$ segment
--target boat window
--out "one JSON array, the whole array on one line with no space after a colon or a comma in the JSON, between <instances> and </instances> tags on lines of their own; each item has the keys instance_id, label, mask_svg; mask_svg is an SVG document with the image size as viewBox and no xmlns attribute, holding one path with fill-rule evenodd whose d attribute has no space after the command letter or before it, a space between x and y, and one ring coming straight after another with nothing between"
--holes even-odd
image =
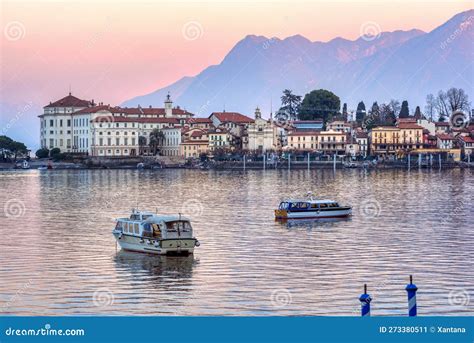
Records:
<instances>
[{"instance_id":1,"label":"boat window","mask_svg":"<svg viewBox=\"0 0 474 343\"><path fill-rule=\"evenodd\" d=\"M299 207L302 209L307 209L309 205L308 203L301 202L300 204L299 202Z\"/></svg>"},{"instance_id":2,"label":"boat window","mask_svg":"<svg viewBox=\"0 0 474 343\"><path fill-rule=\"evenodd\" d=\"M123 230L124 232L128 232L128 222L125 222L123 225Z\"/></svg>"},{"instance_id":3,"label":"boat window","mask_svg":"<svg viewBox=\"0 0 474 343\"><path fill-rule=\"evenodd\" d=\"M284 202L282 202L279 207L279 209L287 209L288 207L288 203Z\"/></svg>"},{"instance_id":4,"label":"boat window","mask_svg":"<svg viewBox=\"0 0 474 343\"><path fill-rule=\"evenodd\" d=\"M150 223L145 223L143 226L144 231L151 232L152 228L151 230L151 226Z\"/></svg>"},{"instance_id":5,"label":"boat window","mask_svg":"<svg viewBox=\"0 0 474 343\"><path fill-rule=\"evenodd\" d=\"M311 208L318 208L318 204L311 204Z\"/></svg>"},{"instance_id":6,"label":"boat window","mask_svg":"<svg viewBox=\"0 0 474 343\"><path fill-rule=\"evenodd\" d=\"M137 214L132 214L130 217L131 220L140 220L139 215Z\"/></svg>"},{"instance_id":7,"label":"boat window","mask_svg":"<svg viewBox=\"0 0 474 343\"><path fill-rule=\"evenodd\" d=\"M118 230L122 229L122 222L118 221L116 225L116 228L114 228Z\"/></svg>"},{"instance_id":8,"label":"boat window","mask_svg":"<svg viewBox=\"0 0 474 343\"><path fill-rule=\"evenodd\" d=\"M145 220L152 217L154 215L142 215L142 219Z\"/></svg>"},{"instance_id":9,"label":"boat window","mask_svg":"<svg viewBox=\"0 0 474 343\"><path fill-rule=\"evenodd\" d=\"M334 207L340 207L338 203L334 203Z\"/></svg>"},{"instance_id":10,"label":"boat window","mask_svg":"<svg viewBox=\"0 0 474 343\"><path fill-rule=\"evenodd\" d=\"M139 234L139 227L138 223L135 223L134 226L134 232L135 234Z\"/></svg>"},{"instance_id":11,"label":"boat window","mask_svg":"<svg viewBox=\"0 0 474 343\"><path fill-rule=\"evenodd\" d=\"M297 209L298 207L298 203L290 203L290 209Z\"/></svg>"},{"instance_id":12,"label":"boat window","mask_svg":"<svg viewBox=\"0 0 474 343\"><path fill-rule=\"evenodd\" d=\"M192 229L190 222L184 222L184 227L183 232L190 232Z\"/></svg>"},{"instance_id":13,"label":"boat window","mask_svg":"<svg viewBox=\"0 0 474 343\"><path fill-rule=\"evenodd\" d=\"M326 208L328 205L324 203L321 203L320 206L320 208Z\"/></svg>"}]
</instances>

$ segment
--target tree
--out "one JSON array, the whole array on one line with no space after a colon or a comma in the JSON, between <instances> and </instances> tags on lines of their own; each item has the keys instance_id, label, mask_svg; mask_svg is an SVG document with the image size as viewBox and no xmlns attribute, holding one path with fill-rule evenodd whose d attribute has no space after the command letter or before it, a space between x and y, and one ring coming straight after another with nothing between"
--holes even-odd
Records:
<instances>
[{"instance_id":1,"label":"tree","mask_svg":"<svg viewBox=\"0 0 474 343\"><path fill-rule=\"evenodd\" d=\"M362 123L366 114L366 109L365 105L363 101L360 101L358 104L356 112L356 121L360 127L361 124L362 126Z\"/></svg>"},{"instance_id":2,"label":"tree","mask_svg":"<svg viewBox=\"0 0 474 343\"><path fill-rule=\"evenodd\" d=\"M433 94L428 94L426 97L425 113L432 122L434 119L434 115L436 111L436 100Z\"/></svg>"},{"instance_id":3,"label":"tree","mask_svg":"<svg viewBox=\"0 0 474 343\"><path fill-rule=\"evenodd\" d=\"M391 99L389 103L389 105L394 114L399 113L401 109L400 102L398 100L392 99Z\"/></svg>"},{"instance_id":4,"label":"tree","mask_svg":"<svg viewBox=\"0 0 474 343\"><path fill-rule=\"evenodd\" d=\"M139 151L139 155L143 155L144 151L144 146L146 146L147 142L147 140L145 136L139 136L138 139Z\"/></svg>"},{"instance_id":5,"label":"tree","mask_svg":"<svg viewBox=\"0 0 474 343\"><path fill-rule=\"evenodd\" d=\"M364 118L364 127L369 130L381 124L380 115L380 110L379 106L377 102L374 102L369 113L369 115Z\"/></svg>"},{"instance_id":6,"label":"tree","mask_svg":"<svg viewBox=\"0 0 474 343\"><path fill-rule=\"evenodd\" d=\"M324 124L331 120L333 116L338 114L340 109L340 100L338 96L331 92L323 89L314 90L307 94L305 96L301 104L300 110L298 116L300 120L307 120L322 119Z\"/></svg>"},{"instance_id":7,"label":"tree","mask_svg":"<svg viewBox=\"0 0 474 343\"><path fill-rule=\"evenodd\" d=\"M28 150L25 144L20 142L15 141L9 137L2 135L4 136L0 136L0 149L4 149L9 151L13 154L15 161L17 157L17 156L27 154Z\"/></svg>"},{"instance_id":8,"label":"tree","mask_svg":"<svg viewBox=\"0 0 474 343\"><path fill-rule=\"evenodd\" d=\"M414 117L418 120L422 119L423 118L423 114L422 116L420 108L418 105L415 110Z\"/></svg>"},{"instance_id":9,"label":"tree","mask_svg":"<svg viewBox=\"0 0 474 343\"><path fill-rule=\"evenodd\" d=\"M61 153L60 149L56 147L56 148L51 149L50 151L50 155L51 157L55 157L59 155Z\"/></svg>"},{"instance_id":10,"label":"tree","mask_svg":"<svg viewBox=\"0 0 474 343\"><path fill-rule=\"evenodd\" d=\"M436 107L438 114L439 118L443 117L444 120L447 115L448 115L449 111L449 107L447 98L447 94L441 90L438 93L436 100Z\"/></svg>"},{"instance_id":11,"label":"tree","mask_svg":"<svg viewBox=\"0 0 474 343\"><path fill-rule=\"evenodd\" d=\"M157 128L154 128L150 134L150 143L149 141L150 148L154 156L155 155L156 155L159 146L161 146L165 137L163 132Z\"/></svg>"},{"instance_id":12,"label":"tree","mask_svg":"<svg viewBox=\"0 0 474 343\"><path fill-rule=\"evenodd\" d=\"M470 107L468 96L463 89L459 88L454 88L454 87L449 89L446 93L446 100L448 103L448 107L451 112L452 113L456 111L464 111L468 112Z\"/></svg>"},{"instance_id":13,"label":"tree","mask_svg":"<svg viewBox=\"0 0 474 343\"><path fill-rule=\"evenodd\" d=\"M41 148L36 151L36 157L39 158L47 158L49 155L49 150L46 148Z\"/></svg>"},{"instance_id":14,"label":"tree","mask_svg":"<svg viewBox=\"0 0 474 343\"><path fill-rule=\"evenodd\" d=\"M343 116L345 121L349 120L348 119L347 103L344 103L343 106L342 112L342 116Z\"/></svg>"},{"instance_id":15,"label":"tree","mask_svg":"<svg viewBox=\"0 0 474 343\"><path fill-rule=\"evenodd\" d=\"M293 94L291 90L287 89L285 89L282 96L281 97L282 107L279 109L286 111L289 115L291 120L292 120L296 119L299 108L301 104L301 97L302 96Z\"/></svg>"},{"instance_id":16,"label":"tree","mask_svg":"<svg viewBox=\"0 0 474 343\"><path fill-rule=\"evenodd\" d=\"M405 99L402 103L401 108L399 115L399 118L408 118L409 116L409 108L408 103Z\"/></svg>"},{"instance_id":17,"label":"tree","mask_svg":"<svg viewBox=\"0 0 474 343\"><path fill-rule=\"evenodd\" d=\"M397 119L392 107L391 104L383 104L381 105L380 106L380 125L387 126L393 126L397 123L396 122Z\"/></svg>"}]
</instances>

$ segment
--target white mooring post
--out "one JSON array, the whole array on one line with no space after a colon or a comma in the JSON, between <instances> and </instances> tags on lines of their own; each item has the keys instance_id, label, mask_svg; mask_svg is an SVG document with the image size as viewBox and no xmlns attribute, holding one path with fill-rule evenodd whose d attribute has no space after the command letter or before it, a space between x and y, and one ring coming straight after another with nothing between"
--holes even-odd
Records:
<instances>
[{"instance_id":1,"label":"white mooring post","mask_svg":"<svg viewBox=\"0 0 474 343\"><path fill-rule=\"evenodd\" d=\"M336 154L334 154L333 157L333 169L335 172L336 168Z\"/></svg>"},{"instance_id":2,"label":"white mooring post","mask_svg":"<svg viewBox=\"0 0 474 343\"><path fill-rule=\"evenodd\" d=\"M267 169L266 168L266 154L264 154L263 157L263 170Z\"/></svg>"},{"instance_id":3,"label":"white mooring post","mask_svg":"<svg viewBox=\"0 0 474 343\"><path fill-rule=\"evenodd\" d=\"M291 160L291 155L292 154L288 153L288 170L290 170Z\"/></svg>"},{"instance_id":4,"label":"white mooring post","mask_svg":"<svg viewBox=\"0 0 474 343\"><path fill-rule=\"evenodd\" d=\"M310 154L308 151L307 157L308 161L307 160L308 172L310 169Z\"/></svg>"},{"instance_id":5,"label":"white mooring post","mask_svg":"<svg viewBox=\"0 0 474 343\"><path fill-rule=\"evenodd\" d=\"M408 170L410 170L411 158L410 152L408 155Z\"/></svg>"},{"instance_id":6,"label":"white mooring post","mask_svg":"<svg viewBox=\"0 0 474 343\"><path fill-rule=\"evenodd\" d=\"M246 166L246 156L244 153L243 160L243 168L245 172Z\"/></svg>"},{"instance_id":7,"label":"white mooring post","mask_svg":"<svg viewBox=\"0 0 474 343\"><path fill-rule=\"evenodd\" d=\"M441 154L439 154L438 157L439 165L439 169L441 169Z\"/></svg>"}]
</instances>

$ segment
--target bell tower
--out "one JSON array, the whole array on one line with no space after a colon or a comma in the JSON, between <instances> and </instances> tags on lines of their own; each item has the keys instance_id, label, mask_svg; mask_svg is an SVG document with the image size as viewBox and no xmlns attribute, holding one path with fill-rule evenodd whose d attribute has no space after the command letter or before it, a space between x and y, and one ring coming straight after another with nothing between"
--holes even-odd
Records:
<instances>
[{"instance_id":1,"label":"bell tower","mask_svg":"<svg viewBox=\"0 0 474 343\"><path fill-rule=\"evenodd\" d=\"M255 119L261 119L261 112L258 106L255 110Z\"/></svg>"},{"instance_id":2,"label":"bell tower","mask_svg":"<svg viewBox=\"0 0 474 343\"><path fill-rule=\"evenodd\" d=\"M173 103L170 97L170 93L168 92L166 99L164 103L165 107L165 117L172 117L172 105Z\"/></svg>"}]
</instances>

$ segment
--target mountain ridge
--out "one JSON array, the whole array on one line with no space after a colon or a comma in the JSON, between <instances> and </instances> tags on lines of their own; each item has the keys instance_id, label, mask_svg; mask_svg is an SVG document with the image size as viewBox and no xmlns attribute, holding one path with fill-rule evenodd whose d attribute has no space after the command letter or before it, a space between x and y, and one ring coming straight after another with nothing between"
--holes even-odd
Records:
<instances>
[{"instance_id":1,"label":"mountain ridge","mask_svg":"<svg viewBox=\"0 0 474 343\"><path fill-rule=\"evenodd\" d=\"M454 81L452 75L459 74L473 75L470 62L474 57L474 52L468 47L472 39L473 9L458 14L428 33L417 29L382 32L375 37L360 37L354 40L336 37L326 42L312 41L299 34L283 38L248 35L236 43L219 64L209 66L194 76L186 76L171 84L147 94L124 101L123 106L149 105L160 105L169 90L174 101L199 116L207 116L213 111L219 111L224 108L248 114L257 106L268 113L271 101L276 104L283 89L293 89L295 93L303 95L312 89L325 88L340 96L342 102L349 102L349 108L354 108L361 99L368 105L373 101L383 102L394 98L411 101L413 109L416 105L422 106L425 95L451 86L470 87L469 81L456 77ZM452 36L454 31L459 33L444 49L441 45ZM469 87L466 92L472 93Z\"/></svg>"}]
</instances>

